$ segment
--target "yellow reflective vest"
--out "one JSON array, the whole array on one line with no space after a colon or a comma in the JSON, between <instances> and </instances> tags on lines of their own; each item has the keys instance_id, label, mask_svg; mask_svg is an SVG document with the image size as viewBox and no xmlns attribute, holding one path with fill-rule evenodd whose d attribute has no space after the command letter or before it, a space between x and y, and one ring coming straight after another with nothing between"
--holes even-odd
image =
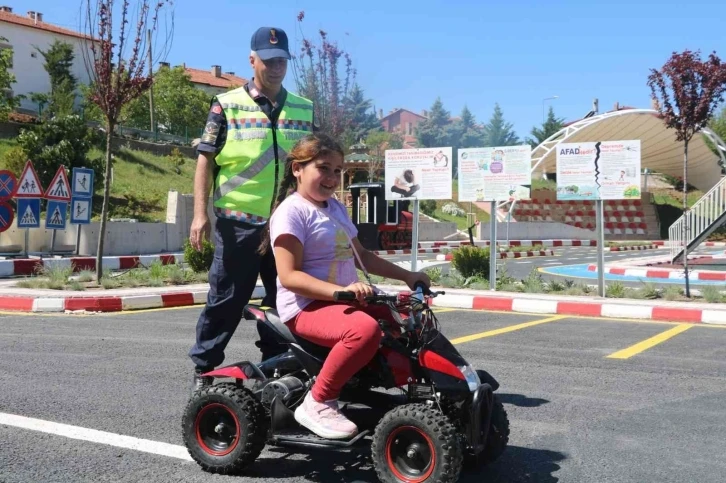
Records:
<instances>
[{"instance_id":1,"label":"yellow reflective vest","mask_svg":"<svg viewBox=\"0 0 726 483\"><path fill-rule=\"evenodd\" d=\"M275 126L244 88L244 86L217 96L227 120L227 132L225 144L216 157L218 172L215 180L213 204L215 213L219 216L257 223L263 222L270 216L271 206L276 195L279 179L282 175L287 154L297 141L313 131L313 101L288 92L278 120Z\"/></svg>"}]
</instances>

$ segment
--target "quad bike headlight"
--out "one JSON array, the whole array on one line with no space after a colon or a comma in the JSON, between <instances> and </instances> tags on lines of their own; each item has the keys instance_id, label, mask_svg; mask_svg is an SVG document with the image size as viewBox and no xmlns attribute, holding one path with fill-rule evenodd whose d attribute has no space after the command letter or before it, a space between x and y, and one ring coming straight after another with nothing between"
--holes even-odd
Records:
<instances>
[{"instance_id":1,"label":"quad bike headlight","mask_svg":"<svg viewBox=\"0 0 726 483\"><path fill-rule=\"evenodd\" d=\"M481 384L481 382L478 375L471 365L466 365L464 366L458 366L458 368L461 372L468 384L470 391L476 391Z\"/></svg>"}]
</instances>

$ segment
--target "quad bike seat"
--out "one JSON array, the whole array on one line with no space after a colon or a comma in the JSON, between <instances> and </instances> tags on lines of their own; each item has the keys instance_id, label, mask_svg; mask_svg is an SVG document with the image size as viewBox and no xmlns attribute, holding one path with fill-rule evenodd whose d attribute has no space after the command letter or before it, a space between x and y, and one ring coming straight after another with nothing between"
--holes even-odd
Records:
<instances>
[{"instance_id":1,"label":"quad bike seat","mask_svg":"<svg viewBox=\"0 0 726 483\"><path fill-rule=\"evenodd\" d=\"M291 332L285 323L282 322L276 309L268 308L252 305L247 305L244 309L244 318L250 320L255 320L273 330L280 338L289 343L293 343L298 345L306 351L313 355L324 359L330 351L330 348L315 344Z\"/></svg>"}]
</instances>

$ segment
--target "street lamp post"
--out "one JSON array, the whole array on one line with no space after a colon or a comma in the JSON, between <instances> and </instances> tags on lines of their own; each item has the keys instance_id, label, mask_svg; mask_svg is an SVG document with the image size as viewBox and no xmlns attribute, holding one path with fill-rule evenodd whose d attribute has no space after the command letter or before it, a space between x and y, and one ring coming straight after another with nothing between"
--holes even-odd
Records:
<instances>
[{"instance_id":1,"label":"street lamp post","mask_svg":"<svg viewBox=\"0 0 726 483\"><path fill-rule=\"evenodd\" d=\"M545 101L559 98L559 96L551 96L553 97L544 98L542 101L542 122L544 125L545 119Z\"/></svg>"}]
</instances>

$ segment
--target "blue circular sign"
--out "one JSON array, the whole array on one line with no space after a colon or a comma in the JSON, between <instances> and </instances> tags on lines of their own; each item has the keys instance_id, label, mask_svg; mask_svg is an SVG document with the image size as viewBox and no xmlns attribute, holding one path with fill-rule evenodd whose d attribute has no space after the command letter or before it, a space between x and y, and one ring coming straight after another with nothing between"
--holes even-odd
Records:
<instances>
[{"instance_id":1,"label":"blue circular sign","mask_svg":"<svg viewBox=\"0 0 726 483\"><path fill-rule=\"evenodd\" d=\"M0 170L0 200L6 200L10 199L14 196L17 186L17 179L14 174L10 171L6 170Z\"/></svg>"},{"instance_id":2,"label":"blue circular sign","mask_svg":"<svg viewBox=\"0 0 726 483\"><path fill-rule=\"evenodd\" d=\"M0 204L0 232L6 231L12 225L14 218L14 211L12 206L3 200Z\"/></svg>"}]
</instances>

